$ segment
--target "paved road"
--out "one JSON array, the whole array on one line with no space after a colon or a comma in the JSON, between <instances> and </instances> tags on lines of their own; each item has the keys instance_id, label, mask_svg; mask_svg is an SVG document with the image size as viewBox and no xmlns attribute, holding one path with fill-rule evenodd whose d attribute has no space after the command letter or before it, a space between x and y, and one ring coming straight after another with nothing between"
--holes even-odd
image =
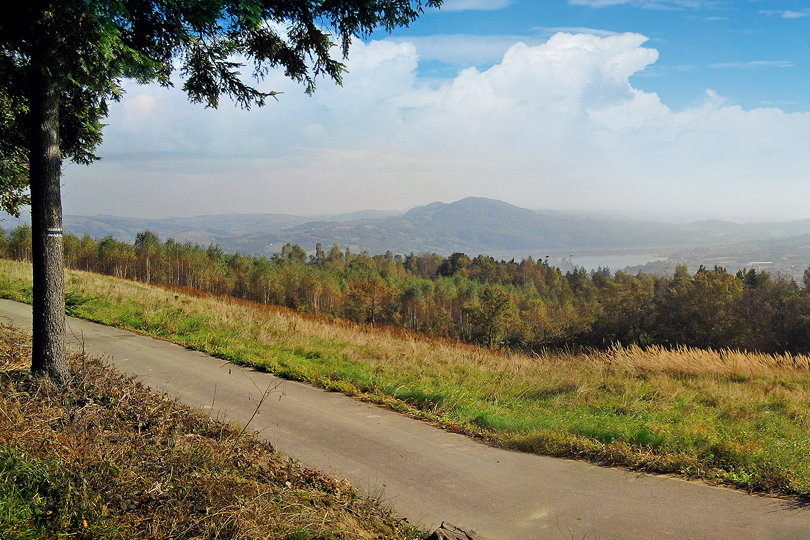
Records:
<instances>
[{"instance_id":1,"label":"paved road","mask_svg":"<svg viewBox=\"0 0 810 540\"><path fill-rule=\"evenodd\" d=\"M670 478L598 467L589 464L492 448L381 408L358 402L345 396L227 364L220 360L162 341L76 319L68 319L72 341L83 340L87 352L108 357L114 366L194 407L213 408L215 413L241 423L248 421L265 389L275 387L251 425L278 450L310 466L348 478L355 486L390 503L397 512L428 530L443 520L474 529L492 539L576 538L601 539L665 538L690 539L810 539L810 507L794 508L782 501ZM30 306L0 299L0 322L10 321L30 330Z\"/></svg>"}]
</instances>

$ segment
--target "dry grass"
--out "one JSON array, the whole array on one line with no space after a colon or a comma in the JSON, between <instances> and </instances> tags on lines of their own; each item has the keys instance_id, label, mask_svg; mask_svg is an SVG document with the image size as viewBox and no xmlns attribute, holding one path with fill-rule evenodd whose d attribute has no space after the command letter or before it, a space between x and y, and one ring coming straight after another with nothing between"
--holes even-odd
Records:
<instances>
[{"instance_id":1,"label":"dry grass","mask_svg":"<svg viewBox=\"0 0 810 540\"><path fill-rule=\"evenodd\" d=\"M89 319L153 335L239 363L254 365L283 375L377 402L513 448L647 470L674 473L771 493L810 497L810 356L750 354L739 352L635 347L583 354L552 353L533 356L486 350L441 339L426 338L396 329L373 328L307 316L285 309L207 295L173 291L81 272L68 272L68 289L90 300L78 308L79 314ZM30 265L0 260L0 291L14 297L30 282Z\"/></svg>"},{"instance_id":2,"label":"dry grass","mask_svg":"<svg viewBox=\"0 0 810 540\"><path fill-rule=\"evenodd\" d=\"M309 343L311 336L351 345L357 353L372 351L381 364L392 369L421 360L443 366L469 365L479 368L523 375L538 370L564 370L567 365L575 369L608 369L634 374L646 372L699 375L703 374L744 376L810 374L810 356L785 354L780 355L751 353L732 350L714 350L679 347L673 349L659 346L641 347L616 347L610 350L571 354L552 352L542 355L530 355L489 350L447 339L420 335L396 327L373 327L330 318L321 318L281 307L265 305L233 298L216 296L184 288L165 289L81 271L69 271L68 284L71 289L87 295L98 295L117 304L136 297L145 310L156 310L167 305L176 306L185 314L202 317L217 326L240 326L246 338L270 345L281 340L292 345Z\"/></svg>"},{"instance_id":3,"label":"dry grass","mask_svg":"<svg viewBox=\"0 0 810 540\"><path fill-rule=\"evenodd\" d=\"M4 538L41 538L67 535L88 538L353 538L413 538L423 536L355 492L347 484L299 466L272 451L267 444L247 436L239 437L240 428L218 422L149 391L132 379L117 374L97 361L76 356L72 360L73 384L63 391L30 374L30 339L9 327L0 327L0 535Z\"/></svg>"},{"instance_id":4,"label":"dry grass","mask_svg":"<svg viewBox=\"0 0 810 540\"><path fill-rule=\"evenodd\" d=\"M761 375L778 376L805 375L810 374L810 356L805 355L752 353L726 349L722 350L698 349L686 347L668 348L660 346L645 347L631 346L629 347L615 347L607 351L597 351L568 356L570 362L588 363L596 367L604 366L630 374L653 373L664 373L690 375L757 376Z\"/></svg>"}]
</instances>

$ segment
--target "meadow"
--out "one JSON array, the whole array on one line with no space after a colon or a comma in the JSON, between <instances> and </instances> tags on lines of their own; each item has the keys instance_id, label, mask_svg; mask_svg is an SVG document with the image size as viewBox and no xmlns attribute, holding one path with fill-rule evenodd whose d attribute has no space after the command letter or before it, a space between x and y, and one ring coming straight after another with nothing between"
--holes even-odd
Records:
<instances>
[{"instance_id":1,"label":"meadow","mask_svg":"<svg viewBox=\"0 0 810 540\"><path fill-rule=\"evenodd\" d=\"M631 347L581 353L550 352L531 355L479 348L450 340L420 336L401 329L374 327L307 315L281 308L183 290L172 290L85 272L67 271L68 309L72 315L168 340L240 364L244 364L368 400L508 448L654 472L671 473L764 493L810 498L810 356L758 354L685 348ZM0 297L30 302L31 268L29 263L1 260L0 265Z\"/></svg>"}]
</instances>

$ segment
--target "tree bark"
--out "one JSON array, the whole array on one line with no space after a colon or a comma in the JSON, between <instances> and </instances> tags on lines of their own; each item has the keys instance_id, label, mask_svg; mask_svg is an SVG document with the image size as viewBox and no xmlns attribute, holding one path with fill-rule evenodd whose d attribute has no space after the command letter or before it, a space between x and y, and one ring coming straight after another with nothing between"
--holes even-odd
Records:
<instances>
[{"instance_id":1,"label":"tree bark","mask_svg":"<svg viewBox=\"0 0 810 540\"><path fill-rule=\"evenodd\" d=\"M57 86L43 63L34 63L36 67L33 75L31 96L30 179L33 253L33 332L32 373L49 376L57 385L64 385L70 379L67 362L64 281L64 252L62 230L62 212L60 186L62 161L59 134L59 94Z\"/></svg>"}]
</instances>

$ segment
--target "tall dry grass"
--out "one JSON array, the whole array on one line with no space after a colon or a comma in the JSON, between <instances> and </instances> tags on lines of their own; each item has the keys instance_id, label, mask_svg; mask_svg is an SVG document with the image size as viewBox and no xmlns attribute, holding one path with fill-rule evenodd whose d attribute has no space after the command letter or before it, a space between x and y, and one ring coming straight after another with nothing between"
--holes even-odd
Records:
<instances>
[{"instance_id":1,"label":"tall dry grass","mask_svg":"<svg viewBox=\"0 0 810 540\"><path fill-rule=\"evenodd\" d=\"M185 313L208 318L213 325L242 327L247 337L266 343L273 343L282 338L295 341L295 335L336 341L367 349L394 368L401 362L425 361L442 365L463 364L510 373L525 373L551 366L557 371L567 365L575 369L610 369L629 373L656 372L697 375L701 374L750 376L810 373L810 356L804 355L755 353L733 350L696 349L687 347L633 346L573 353L553 351L539 355L489 350L447 339L420 335L395 327L373 327L331 318L312 316L281 307L265 305L239 299L216 296L184 288L165 289L87 272L71 270L67 271L67 286L83 294L119 303L136 298L145 309L153 311L171 306ZM30 264L3 260L0 264L0 274L19 281L30 281Z\"/></svg>"},{"instance_id":2,"label":"tall dry grass","mask_svg":"<svg viewBox=\"0 0 810 540\"><path fill-rule=\"evenodd\" d=\"M671 348L656 345L647 347L632 346L628 347L614 347L607 351L588 352L569 357L569 361L591 362L595 365L603 365L630 373L659 372L699 375L705 374L720 375L743 375L747 376L766 375L794 375L810 373L810 356L804 355L755 353L728 349L718 350L683 347Z\"/></svg>"},{"instance_id":3,"label":"tall dry grass","mask_svg":"<svg viewBox=\"0 0 810 540\"><path fill-rule=\"evenodd\" d=\"M297 465L239 427L226 424L155 393L130 378L118 374L94 358L71 357L72 384L58 389L43 379L31 376L25 367L30 364L30 338L12 328L0 325L0 536L4 538L222 538L245 539L336 538L366 540L387 538L420 539L425 535L372 501L362 497L347 483Z\"/></svg>"},{"instance_id":4,"label":"tall dry grass","mask_svg":"<svg viewBox=\"0 0 810 540\"><path fill-rule=\"evenodd\" d=\"M583 353L550 353L534 355L487 350L446 340L423 337L397 329L368 327L304 315L287 309L185 291L173 291L88 273L69 271L67 288L90 300L77 309L87 318L153 335L233 361L258 366L278 374L372 400L514 448L657 471L673 472L770 492L810 496L810 356L756 354L734 351L629 347ZM30 280L30 266L2 260L0 290L21 290Z\"/></svg>"}]
</instances>

